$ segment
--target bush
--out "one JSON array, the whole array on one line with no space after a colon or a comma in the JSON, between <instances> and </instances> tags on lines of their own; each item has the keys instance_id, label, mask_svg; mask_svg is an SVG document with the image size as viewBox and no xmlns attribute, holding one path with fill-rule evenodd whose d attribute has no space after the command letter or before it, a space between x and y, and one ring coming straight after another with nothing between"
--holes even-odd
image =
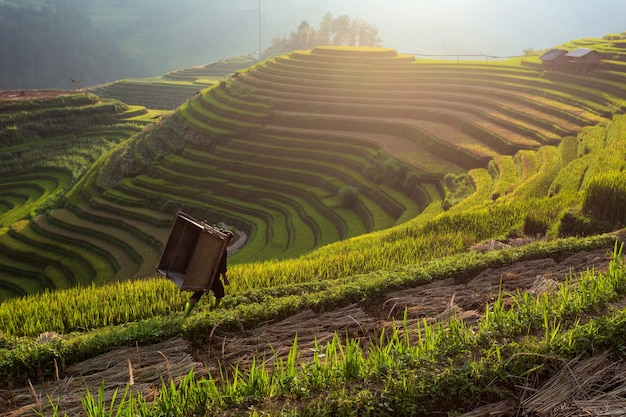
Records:
<instances>
[{"instance_id":1,"label":"bush","mask_svg":"<svg viewBox=\"0 0 626 417\"><path fill-rule=\"evenodd\" d=\"M348 186L349 187L344 187L339 190L338 195L342 206L346 208L351 208L357 199L359 194L357 188Z\"/></svg>"},{"instance_id":2,"label":"bush","mask_svg":"<svg viewBox=\"0 0 626 417\"><path fill-rule=\"evenodd\" d=\"M574 210L569 210L562 215L558 223L558 235L563 237L572 236L590 236L607 232L613 229L609 223L586 216L583 214Z\"/></svg>"},{"instance_id":3,"label":"bush","mask_svg":"<svg viewBox=\"0 0 626 417\"><path fill-rule=\"evenodd\" d=\"M608 223L615 228L626 226L626 175L621 173L610 174L602 175L592 179L585 190L583 202L582 213L597 220Z\"/></svg>"},{"instance_id":4,"label":"bush","mask_svg":"<svg viewBox=\"0 0 626 417\"><path fill-rule=\"evenodd\" d=\"M476 186L471 176L465 173L456 175L451 173L445 175L443 182L446 196L443 205L444 209L446 210L455 205L467 197L473 194L476 190Z\"/></svg>"},{"instance_id":5,"label":"bush","mask_svg":"<svg viewBox=\"0 0 626 417\"><path fill-rule=\"evenodd\" d=\"M527 236L531 236L544 235L546 234L550 225L545 216L541 216L535 213L528 213L524 219L523 230L523 234Z\"/></svg>"},{"instance_id":6,"label":"bush","mask_svg":"<svg viewBox=\"0 0 626 417\"><path fill-rule=\"evenodd\" d=\"M404 168L398 161L383 154L378 154L374 162L371 166L364 168L362 174L375 183L394 186L399 182L406 178L406 173Z\"/></svg>"}]
</instances>

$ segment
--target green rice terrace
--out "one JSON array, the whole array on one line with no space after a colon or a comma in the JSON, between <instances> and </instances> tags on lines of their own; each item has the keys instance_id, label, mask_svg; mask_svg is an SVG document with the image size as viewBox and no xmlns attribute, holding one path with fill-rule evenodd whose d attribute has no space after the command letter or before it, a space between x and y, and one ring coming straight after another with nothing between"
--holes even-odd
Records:
<instances>
[{"instance_id":1,"label":"green rice terrace","mask_svg":"<svg viewBox=\"0 0 626 417\"><path fill-rule=\"evenodd\" d=\"M217 83L221 79L240 69L252 65L255 61L246 57L238 57L222 62L217 62L202 66L186 68L170 72L161 77L154 77L146 79L134 79L120 80L115 82L88 88L88 90L101 97L118 99L128 104L142 106L152 109L172 110L180 106L191 96L200 90Z\"/></svg>"},{"instance_id":2,"label":"green rice terrace","mask_svg":"<svg viewBox=\"0 0 626 417\"><path fill-rule=\"evenodd\" d=\"M535 56L498 61L423 60L386 48L318 47L251 63L230 63L175 71L155 81L124 80L79 92L32 91L0 93L0 416L45 415L359 416L486 415L617 415L625 408L626 272L622 248L626 235L626 43L620 35L570 41L560 48L592 47L604 57L591 72L546 70ZM227 272L232 283L219 309L211 310L206 297L187 319L181 311L189 295L154 271L178 209L236 232Z\"/></svg>"}]
</instances>

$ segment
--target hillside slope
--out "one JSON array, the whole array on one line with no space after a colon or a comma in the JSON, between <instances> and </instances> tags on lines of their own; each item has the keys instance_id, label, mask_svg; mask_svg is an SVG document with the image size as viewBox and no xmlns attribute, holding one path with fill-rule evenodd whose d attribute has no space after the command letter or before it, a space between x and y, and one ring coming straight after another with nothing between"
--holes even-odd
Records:
<instances>
[{"instance_id":1,"label":"hillside slope","mask_svg":"<svg viewBox=\"0 0 626 417\"><path fill-rule=\"evenodd\" d=\"M197 217L225 223L249 235L246 245L231 258L233 263L294 258L330 243L428 217L418 215L442 198L447 209L476 190L475 194L455 210L534 198L557 197L548 212L542 201L524 209L550 215L530 232L544 234L555 227L562 213L578 206L579 195L592 178L586 170L596 156L585 156L593 147L620 145L592 140L582 145L573 138L593 125L610 122L612 114L621 112L626 94L620 70L621 40L603 43L607 59L592 73L548 72L533 62L471 63L420 61L386 48L318 48L272 59L239 72L191 97L170 117L162 117L152 126L119 145L112 154L101 159L64 198L64 206L27 222L12 224L6 245L17 258L35 254L36 266L15 265L13 269L23 276L36 276L40 284L11 290L16 294L69 285L151 275L175 211L182 208ZM504 225L459 240L443 253L460 251L485 238L517 233L534 215L519 212ZM82 250L60 247L54 257L39 255L36 249L50 242L73 242L80 236ZM394 256L399 265L408 262Z\"/></svg>"},{"instance_id":2,"label":"hillside slope","mask_svg":"<svg viewBox=\"0 0 626 417\"><path fill-rule=\"evenodd\" d=\"M165 278L46 291L0 303L0 374L8 384L4 401L18 413L32 408L19 385L39 380L55 395L65 394L61 378L100 372L98 355L132 344L148 362L144 371L133 356L108 370L114 389L125 387L150 392L118 407L159 407L162 413L273 413L277 402L296 413L311 409L332 413L352 411L375 414L381 406L398 415L468 410L483 402L504 406L555 376L562 365L580 354L619 360L623 355L625 273L613 231L626 226L626 118L623 114L623 73L605 69L619 67L618 52L592 73L543 72L536 63L490 65L423 62L387 49L317 48L259 64L193 96L171 117L160 116L146 129L101 154L95 164L74 178L61 204L28 220L14 222L3 236L17 271L33 270L38 283L71 277L99 283L152 269L176 209L182 207L200 217L210 213L250 236L229 267L232 285L218 311L203 302L186 321L180 311L187 295ZM186 365L175 370L166 359L160 368L153 351L138 346L160 342ZM211 364L217 355L234 366L212 370L205 379L183 374L201 361ZM164 375L172 380L158 392L153 384ZM190 349L181 336L193 343L195 359L177 349ZM536 382L520 390L520 381L528 376ZM132 108L114 115L129 122ZM295 327L302 345L292 343Z\"/></svg>"}]
</instances>

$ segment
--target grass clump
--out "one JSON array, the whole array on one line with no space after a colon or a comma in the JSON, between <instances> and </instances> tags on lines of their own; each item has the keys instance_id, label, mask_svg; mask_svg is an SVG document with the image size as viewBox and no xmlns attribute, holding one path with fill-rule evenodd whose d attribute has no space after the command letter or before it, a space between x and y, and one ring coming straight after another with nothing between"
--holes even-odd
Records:
<instances>
[{"instance_id":1,"label":"grass clump","mask_svg":"<svg viewBox=\"0 0 626 417\"><path fill-rule=\"evenodd\" d=\"M446 191L446 196L443 203L444 209L447 209L457 204L472 194L476 191L476 186L471 176L467 174L446 174L443 181L444 187Z\"/></svg>"},{"instance_id":2,"label":"grass clump","mask_svg":"<svg viewBox=\"0 0 626 417\"><path fill-rule=\"evenodd\" d=\"M582 210L583 213L593 218L607 223L614 227L622 227L626 225L626 177L622 172L597 176L593 178L585 189Z\"/></svg>"}]
</instances>

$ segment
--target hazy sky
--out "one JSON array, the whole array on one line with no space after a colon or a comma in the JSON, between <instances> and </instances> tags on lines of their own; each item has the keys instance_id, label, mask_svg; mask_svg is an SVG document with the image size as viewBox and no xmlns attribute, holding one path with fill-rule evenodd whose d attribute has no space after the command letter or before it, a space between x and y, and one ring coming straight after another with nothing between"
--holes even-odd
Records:
<instances>
[{"instance_id":1,"label":"hazy sky","mask_svg":"<svg viewBox=\"0 0 626 417\"><path fill-rule=\"evenodd\" d=\"M460 52L471 50L475 52L505 54L519 54L526 48L545 49L573 39L588 37L600 37L608 33L618 33L626 31L626 0L322 0L311 2L260 0L268 19L294 13L294 8L299 8L303 19L317 26L323 12L328 11L334 14L344 14L362 19L377 26L387 46L412 52L421 50L435 53L450 52L457 45Z\"/></svg>"},{"instance_id":2,"label":"hazy sky","mask_svg":"<svg viewBox=\"0 0 626 417\"><path fill-rule=\"evenodd\" d=\"M454 55L463 54L483 54L501 56L522 55L525 49L545 50L575 39L598 37L626 31L626 0L174 0L75 0L83 4L90 4L100 30L111 31L127 45L126 35L130 37L138 51L145 52L141 57L142 62L150 62L151 68L159 74L171 70L193 65L203 65L218 59L247 54L269 47L273 39L290 36L304 19L317 29L324 14L329 11L335 16L344 15L360 19L377 27L384 46L393 48L402 53ZM162 56L162 63L155 54L170 53L173 46L177 56ZM148 49L156 45L157 52Z\"/></svg>"}]
</instances>

